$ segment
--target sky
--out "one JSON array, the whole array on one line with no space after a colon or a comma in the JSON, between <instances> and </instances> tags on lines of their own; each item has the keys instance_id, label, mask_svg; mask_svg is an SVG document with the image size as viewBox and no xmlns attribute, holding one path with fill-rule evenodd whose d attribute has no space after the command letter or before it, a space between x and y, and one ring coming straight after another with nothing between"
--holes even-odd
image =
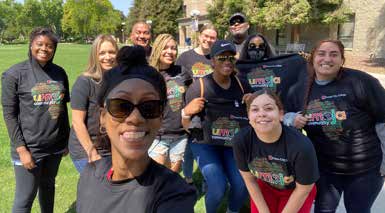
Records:
<instances>
[{"instance_id":1,"label":"sky","mask_svg":"<svg viewBox=\"0 0 385 213\"><path fill-rule=\"evenodd\" d=\"M110 1L116 10L117 9L123 11L124 15L126 15L127 16L129 8L133 5L133 0L110 0ZM25 1L23 0L17 0L15 1L23 3Z\"/></svg>"}]
</instances>

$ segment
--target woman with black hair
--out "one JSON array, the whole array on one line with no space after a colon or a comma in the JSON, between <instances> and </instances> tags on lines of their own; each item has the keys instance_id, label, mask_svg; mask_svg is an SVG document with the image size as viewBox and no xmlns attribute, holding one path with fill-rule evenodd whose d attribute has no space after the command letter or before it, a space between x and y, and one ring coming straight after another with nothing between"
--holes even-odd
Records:
<instances>
[{"instance_id":1,"label":"woman with black hair","mask_svg":"<svg viewBox=\"0 0 385 213\"><path fill-rule=\"evenodd\" d=\"M15 172L16 186L12 212L30 212L35 197L38 191L41 212L53 212L54 205L55 181L62 155L67 152L67 145L69 133L69 124L66 104L70 101L68 79L64 69L52 62L57 46L58 40L52 30L47 28L35 28L30 34L29 59L13 66L2 74L2 98L3 114L11 143L11 155Z\"/></svg>"},{"instance_id":2,"label":"woman with black hair","mask_svg":"<svg viewBox=\"0 0 385 213\"><path fill-rule=\"evenodd\" d=\"M291 103L287 109L293 116L286 123L297 128L304 128L316 149L320 172L320 178L317 183L318 192L315 204L315 212L335 212L343 192L346 211L350 213L369 213L371 207L382 188L384 179L379 172L382 158L381 143L375 128L385 123L385 91L377 79L364 72L343 67L345 61L343 44L338 40L322 40L316 45L311 54L308 66L308 84L297 84L288 92L288 99Z\"/></svg>"},{"instance_id":3,"label":"woman with black hair","mask_svg":"<svg viewBox=\"0 0 385 213\"><path fill-rule=\"evenodd\" d=\"M148 151L155 138L162 123L162 115L167 99L166 84L162 75L154 68L147 65L144 48L138 46L130 47L126 46L119 51L117 57L118 65L103 76L104 81L100 91L99 103L101 107L100 126L101 142L109 145L111 149L111 157L107 157L86 166L79 180L77 196L77 213L94 212L186 212L193 212L196 197L195 190L190 186L176 173L157 163L149 157Z\"/></svg>"},{"instance_id":4,"label":"woman with black hair","mask_svg":"<svg viewBox=\"0 0 385 213\"><path fill-rule=\"evenodd\" d=\"M255 35L250 35L245 42L246 45L241 49L239 60L242 61L251 61L255 62L265 60L269 58L273 57L277 55L273 47L272 46L265 37L261 34L253 34Z\"/></svg>"}]
</instances>

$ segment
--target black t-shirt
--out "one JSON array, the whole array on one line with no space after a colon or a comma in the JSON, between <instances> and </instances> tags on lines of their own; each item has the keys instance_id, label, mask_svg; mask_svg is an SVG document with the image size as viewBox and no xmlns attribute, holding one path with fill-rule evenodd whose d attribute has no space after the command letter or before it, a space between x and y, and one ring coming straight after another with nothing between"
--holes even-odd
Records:
<instances>
[{"instance_id":1,"label":"black t-shirt","mask_svg":"<svg viewBox=\"0 0 385 213\"><path fill-rule=\"evenodd\" d=\"M203 77L213 72L213 70L211 64L210 56L208 55L200 55L193 50L195 49L191 49L191 50L185 52L181 54L178 58L176 62L176 64L182 66L182 72L186 72L192 79L196 79L200 77Z\"/></svg>"},{"instance_id":2,"label":"black t-shirt","mask_svg":"<svg viewBox=\"0 0 385 213\"><path fill-rule=\"evenodd\" d=\"M2 98L3 114L11 142L11 152L13 160L19 159L16 148L23 145L30 151L35 160L51 154L63 152L67 146L69 133L69 123L66 103L70 101L68 79L64 69L50 62L49 62L42 68L35 59L31 58L13 66L3 73L2 78Z\"/></svg>"},{"instance_id":3,"label":"black t-shirt","mask_svg":"<svg viewBox=\"0 0 385 213\"><path fill-rule=\"evenodd\" d=\"M110 157L106 157L92 164L88 164L81 175L78 185L76 206L78 213L99 213L111 212L109 213L131 212L135 213L140 212L144 212L149 213L153 212L162 213L172 213L189 212L193 213L196 199L196 193L193 187L189 185L177 174L152 160L143 174L134 179L119 181L111 181L106 177L112 165Z\"/></svg>"},{"instance_id":4,"label":"black t-shirt","mask_svg":"<svg viewBox=\"0 0 385 213\"><path fill-rule=\"evenodd\" d=\"M375 124L385 122L385 91L377 79L363 72L344 68L340 79L332 81L326 85L320 85L313 83L309 97L305 116L309 117L310 121L306 124L305 129L309 138L311 139L315 146L319 162L319 166L322 171L337 174L356 174L379 168L382 157L380 143L375 131ZM306 90L303 85L297 85L290 90L288 97L288 102L292 104L286 109L291 112L303 111L303 106L304 94Z\"/></svg>"},{"instance_id":5,"label":"black t-shirt","mask_svg":"<svg viewBox=\"0 0 385 213\"><path fill-rule=\"evenodd\" d=\"M169 69L160 71L166 81L167 89L167 100L168 98L167 104L163 113L162 125L159 131L158 135L162 135L162 137L174 137L182 135L186 133L183 128L181 122L181 109L183 108L184 98L187 88L187 82L189 82L189 77L182 74L180 66L176 65L172 65Z\"/></svg>"},{"instance_id":6,"label":"black t-shirt","mask_svg":"<svg viewBox=\"0 0 385 213\"><path fill-rule=\"evenodd\" d=\"M241 103L243 95L251 92L251 89L247 83L241 80L239 84L234 75L231 75L231 83L229 89L224 89L216 83L213 77L213 73L203 77L204 89L204 97L207 101L204 109L198 115L201 119L203 127L203 138L196 137L196 142L219 145L231 146L231 139L239 130L247 120L245 105ZM186 103L190 103L193 99L201 96L201 83L198 79L189 88L186 95ZM241 90L240 84L241 84L244 91Z\"/></svg>"},{"instance_id":7,"label":"black t-shirt","mask_svg":"<svg viewBox=\"0 0 385 213\"><path fill-rule=\"evenodd\" d=\"M239 71L238 76L248 82L253 90L256 91L264 88L269 89L275 92L280 96L282 100L286 100L287 93L290 87L299 82L304 83L307 76L306 66L307 62L304 58L297 54L286 55L273 57L260 61L256 62L248 60L249 61L238 61L236 66Z\"/></svg>"},{"instance_id":8,"label":"black t-shirt","mask_svg":"<svg viewBox=\"0 0 385 213\"><path fill-rule=\"evenodd\" d=\"M99 122L100 108L98 104L97 94L100 88L100 84L95 81L90 77L82 75L77 78L77 79L72 88L71 95L71 108L77 110L84 111L86 112L86 116L84 121L87 128L88 134L90 135L92 142L95 142L99 131ZM80 143L73 128L71 130L69 141L69 150L70 154L73 159L78 159L87 158L87 155L83 147ZM97 146L98 153L102 155L107 155L110 153L109 149Z\"/></svg>"},{"instance_id":9,"label":"black t-shirt","mask_svg":"<svg viewBox=\"0 0 385 213\"><path fill-rule=\"evenodd\" d=\"M304 185L309 185L316 182L319 177L316 154L313 145L309 139L298 131L290 127L282 126L282 134L276 143L266 143L260 140L251 126L246 127L233 138L233 146L234 154L238 168L242 171L250 172L259 179L278 189L291 189L295 188L295 182Z\"/></svg>"}]
</instances>

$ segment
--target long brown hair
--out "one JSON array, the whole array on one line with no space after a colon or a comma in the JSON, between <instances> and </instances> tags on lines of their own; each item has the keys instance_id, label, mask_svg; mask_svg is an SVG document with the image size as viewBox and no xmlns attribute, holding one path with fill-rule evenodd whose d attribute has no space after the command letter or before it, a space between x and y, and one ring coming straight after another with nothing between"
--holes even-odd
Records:
<instances>
[{"instance_id":1,"label":"long brown hair","mask_svg":"<svg viewBox=\"0 0 385 213\"><path fill-rule=\"evenodd\" d=\"M335 44L338 48L340 52L343 63L344 63L345 59L344 50L344 46L340 40L339 40L325 39L327 40L322 40L318 42L316 46L312 49L307 65L308 78L307 81L304 98L303 105L303 113L306 114L306 109L308 105L308 100L311 90L312 86L314 82L315 78L314 60L316 53L322 44L327 43L331 43ZM343 70L343 66L341 65L340 69L337 75L338 80L341 76Z\"/></svg>"},{"instance_id":2,"label":"long brown hair","mask_svg":"<svg viewBox=\"0 0 385 213\"><path fill-rule=\"evenodd\" d=\"M162 52L169 41L173 40L176 44L176 39L170 34L162 34L158 35L154 42L149 60L149 64L155 68L159 71L160 69L161 64L160 59Z\"/></svg>"}]
</instances>

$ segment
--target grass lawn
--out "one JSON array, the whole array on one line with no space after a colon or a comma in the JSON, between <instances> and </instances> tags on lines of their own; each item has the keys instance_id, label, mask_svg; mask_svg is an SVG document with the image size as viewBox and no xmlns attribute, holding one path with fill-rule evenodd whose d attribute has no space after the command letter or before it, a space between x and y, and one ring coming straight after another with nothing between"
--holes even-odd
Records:
<instances>
[{"instance_id":1,"label":"grass lawn","mask_svg":"<svg viewBox=\"0 0 385 213\"><path fill-rule=\"evenodd\" d=\"M13 167L10 160L10 149L9 140L2 114L2 109L0 109L0 172L0 212L11 212L14 193L15 182L14 177ZM76 199L76 189L79 176L70 159L68 156L63 158L56 181L55 212L61 213L64 212L75 212L74 202ZM90 45L66 44L59 44L54 62L65 69L69 78L71 88L78 75L80 75L86 65L88 57ZM13 65L27 59L28 45L4 45L0 47L0 72L3 72ZM201 195L195 207L195 212L205 212L204 201L204 197ZM202 178L196 170L193 177L197 182L201 182ZM36 198L32 211L33 212L40 212L37 200ZM226 208L226 204L224 201L221 206L221 212L225 212ZM243 212L248 212L246 207Z\"/></svg>"}]
</instances>

